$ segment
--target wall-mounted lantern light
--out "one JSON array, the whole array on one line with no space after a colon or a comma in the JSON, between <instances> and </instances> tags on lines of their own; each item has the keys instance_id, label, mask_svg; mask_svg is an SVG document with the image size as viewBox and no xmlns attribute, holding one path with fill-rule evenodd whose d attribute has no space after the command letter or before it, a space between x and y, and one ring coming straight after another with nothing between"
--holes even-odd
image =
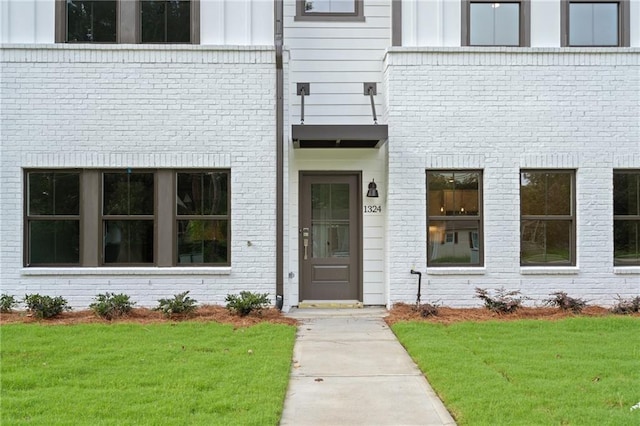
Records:
<instances>
[{"instance_id":1,"label":"wall-mounted lantern light","mask_svg":"<svg viewBox=\"0 0 640 426\"><path fill-rule=\"evenodd\" d=\"M376 183L375 183L374 179L371 180L373 181L369 183L368 188L367 197L375 197L377 198L379 196Z\"/></svg>"}]
</instances>

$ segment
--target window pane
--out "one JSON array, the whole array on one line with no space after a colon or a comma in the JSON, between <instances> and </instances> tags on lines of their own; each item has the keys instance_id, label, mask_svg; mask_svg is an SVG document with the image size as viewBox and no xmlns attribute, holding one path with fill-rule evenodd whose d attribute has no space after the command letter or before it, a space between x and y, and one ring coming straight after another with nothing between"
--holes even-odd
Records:
<instances>
[{"instance_id":1,"label":"window pane","mask_svg":"<svg viewBox=\"0 0 640 426\"><path fill-rule=\"evenodd\" d=\"M640 173L636 174L632 173L614 173L613 181L614 193L614 215L640 215Z\"/></svg>"},{"instance_id":2,"label":"window pane","mask_svg":"<svg viewBox=\"0 0 640 426\"><path fill-rule=\"evenodd\" d=\"M355 13L355 0L305 0L305 13Z\"/></svg>"},{"instance_id":3,"label":"window pane","mask_svg":"<svg viewBox=\"0 0 640 426\"><path fill-rule=\"evenodd\" d=\"M153 221L149 220L138 220L134 221L104 221L104 261L106 264L111 263L153 263Z\"/></svg>"},{"instance_id":4,"label":"window pane","mask_svg":"<svg viewBox=\"0 0 640 426\"><path fill-rule=\"evenodd\" d=\"M40 264L51 264L60 263L75 264L79 263L79 221L75 220L63 220L57 221L50 220L46 221L30 221L28 230L29 238L29 248L28 261L29 265Z\"/></svg>"},{"instance_id":5,"label":"window pane","mask_svg":"<svg viewBox=\"0 0 640 426\"><path fill-rule=\"evenodd\" d=\"M79 173L64 173L50 172L44 173L34 172L27 175L29 192L28 215L79 215Z\"/></svg>"},{"instance_id":6,"label":"window pane","mask_svg":"<svg viewBox=\"0 0 640 426\"><path fill-rule=\"evenodd\" d=\"M116 1L100 0L93 1L85 0L67 0L67 41L72 42L116 42Z\"/></svg>"},{"instance_id":7,"label":"window pane","mask_svg":"<svg viewBox=\"0 0 640 426\"><path fill-rule=\"evenodd\" d=\"M521 175L521 215L572 215L572 174L566 173L524 172Z\"/></svg>"},{"instance_id":8,"label":"window pane","mask_svg":"<svg viewBox=\"0 0 640 426\"><path fill-rule=\"evenodd\" d=\"M178 215L224 215L228 214L228 173L224 172L207 172L203 173L178 173L177 180L177 196L176 198Z\"/></svg>"},{"instance_id":9,"label":"window pane","mask_svg":"<svg viewBox=\"0 0 640 426\"><path fill-rule=\"evenodd\" d=\"M104 173L103 177L104 181L103 198L103 215L152 215L154 212L154 173L121 173Z\"/></svg>"},{"instance_id":10,"label":"window pane","mask_svg":"<svg viewBox=\"0 0 640 426\"><path fill-rule=\"evenodd\" d=\"M616 220L614 223L614 264L619 266L622 265L640 265L640 221L628 221Z\"/></svg>"},{"instance_id":11,"label":"window pane","mask_svg":"<svg viewBox=\"0 0 640 426\"><path fill-rule=\"evenodd\" d=\"M511 45L515 46L519 45L519 28L520 24L519 7L519 3L471 3L470 8L469 29L471 45Z\"/></svg>"},{"instance_id":12,"label":"window pane","mask_svg":"<svg viewBox=\"0 0 640 426\"><path fill-rule=\"evenodd\" d=\"M525 265L530 264L557 264L562 265L571 264L572 221L552 221L530 220L523 220L521 224L521 264Z\"/></svg>"},{"instance_id":13,"label":"window pane","mask_svg":"<svg viewBox=\"0 0 640 426\"><path fill-rule=\"evenodd\" d=\"M429 190L428 209L430 216L475 216L479 215L479 172L429 172L427 177Z\"/></svg>"},{"instance_id":14,"label":"window pane","mask_svg":"<svg viewBox=\"0 0 640 426\"><path fill-rule=\"evenodd\" d=\"M177 220L178 234L178 264L187 264L194 263L198 264L207 263L228 264L228 243L227 238L228 220Z\"/></svg>"},{"instance_id":15,"label":"window pane","mask_svg":"<svg viewBox=\"0 0 640 426\"><path fill-rule=\"evenodd\" d=\"M618 45L618 3L571 3L569 7L569 31L570 45L575 46L613 46Z\"/></svg>"},{"instance_id":16,"label":"window pane","mask_svg":"<svg viewBox=\"0 0 640 426\"><path fill-rule=\"evenodd\" d=\"M480 241L479 221L469 221L433 221L429 222L428 241L428 257L430 265L437 264L441 265L452 264L459 264L480 265L480 259L479 253Z\"/></svg>"},{"instance_id":17,"label":"window pane","mask_svg":"<svg viewBox=\"0 0 640 426\"><path fill-rule=\"evenodd\" d=\"M166 0L146 0L142 2L141 13L142 37L142 43L152 42L161 43L167 42L186 43L190 41L190 1Z\"/></svg>"}]
</instances>

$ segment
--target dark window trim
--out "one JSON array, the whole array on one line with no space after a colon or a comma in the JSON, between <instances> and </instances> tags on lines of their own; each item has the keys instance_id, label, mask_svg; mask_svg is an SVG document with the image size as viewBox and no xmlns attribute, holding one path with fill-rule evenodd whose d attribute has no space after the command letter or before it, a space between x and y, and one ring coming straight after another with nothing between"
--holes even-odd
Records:
<instances>
[{"instance_id":1,"label":"dark window trim","mask_svg":"<svg viewBox=\"0 0 640 426\"><path fill-rule=\"evenodd\" d=\"M523 173L538 173L569 174L571 178L571 202L570 206L571 210L571 215L523 215L520 210L520 229L523 221L528 220L553 221L571 221L571 226L569 262L559 264L539 263L529 263L523 264L521 253L520 256L520 267L564 267L577 265L577 230L576 181L577 170L573 169L521 169L519 175L519 183ZM520 184L519 194L521 207L522 188ZM520 250L522 253L522 239L520 242ZM521 239L522 233L521 229L519 234Z\"/></svg>"},{"instance_id":2,"label":"dark window trim","mask_svg":"<svg viewBox=\"0 0 640 426\"><path fill-rule=\"evenodd\" d=\"M517 3L520 5L519 10L519 16L520 20L519 27L519 46L507 46L510 47L530 47L530 15L531 17L530 8L530 0L510 0L501 3ZM461 19L461 28L462 32L461 37L461 42L462 46L491 47L487 45L483 45L479 46L470 44L470 7L471 3L496 3L496 0L462 0ZM498 47L503 45L494 45Z\"/></svg>"},{"instance_id":3,"label":"dark window trim","mask_svg":"<svg viewBox=\"0 0 640 426\"><path fill-rule=\"evenodd\" d=\"M140 0L116 0L116 44L123 43L141 44L141 27ZM66 0L55 0L55 43L67 43L67 4ZM200 0L190 0L191 9L190 13L191 27L191 40L189 44L200 44ZM78 44L94 44L91 42L78 42ZM95 42L97 44L111 44L113 43ZM174 43L168 42L167 44L186 44L184 43Z\"/></svg>"},{"instance_id":4,"label":"dark window trim","mask_svg":"<svg viewBox=\"0 0 640 426\"><path fill-rule=\"evenodd\" d=\"M443 268L452 267L475 268L484 266L484 231L483 227L484 217L483 194L483 169L426 169L425 174L426 204L426 216L427 234L426 239L427 267L432 268ZM478 216L463 215L459 216L441 216L437 215L429 216L429 181L428 177L431 172L464 173L478 173L479 177L478 182ZM464 264L453 263L441 264L432 264L429 259L429 221L478 221L478 254L479 260L477 264L464 263ZM439 243L443 244L446 240L446 232L442 237L443 239ZM457 242L457 235L453 237ZM457 233L458 231L452 231Z\"/></svg>"},{"instance_id":5,"label":"dark window trim","mask_svg":"<svg viewBox=\"0 0 640 426\"><path fill-rule=\"evenodd\" d=\"M595 48L618 47L630 47L630 21L629 0L561 0L561 47L591 47ZM569 15L570 17L569 9L571 3L613 3L618 4L618 45L607 46L605 45L586 45L572 46L569 42L569 34L570 28Z\"/></svg>"},{"instance_id":6,"label":"dark window trim","mask_svg":"<svg viewBox=\"0 0 640 426\"><path fill-rule=\"evenodd\" d=\"M365 21L364 10L364 0L353 0L355 3L355 12L351 13L307 13L305 10L305 0L296 0L296 14L294 18L295 21L324 21L328 22L349 21L353 22L356 21Z\"/></svg>"},{"instance_id":7,"label":"dark window trim","mask_svg":"<svg viewBox=\"0 0 640 426\"><path fill-rule=\"evenodd\" d=\"M616 221L633 221L640 222L640 209L637 215L616 215L614 211L613 219L614 221L614 227ZM613 169L613 175L622 174L636 175L640 180L640 169ZM615 240L614 243L614 249L613 256L614 266L619 267L635 267L640 266L640 261L633 263L617 263L615 256Z\"/></svg>"}]
</instances>

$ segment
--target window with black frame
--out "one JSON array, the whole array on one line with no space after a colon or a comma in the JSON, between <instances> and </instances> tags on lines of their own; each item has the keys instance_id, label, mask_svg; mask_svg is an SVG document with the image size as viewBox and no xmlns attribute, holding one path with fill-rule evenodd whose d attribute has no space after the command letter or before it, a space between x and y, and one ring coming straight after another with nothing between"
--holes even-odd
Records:
<instances>
[{"instance_id":1,"label":"window with black frame","mask_svg":"<svg viewBox=\"0 0 640 426\"><path fill-rule=\"evenodd\" d=\"M571 266L576 264L575 251L575 210L574 206L575 190L575 171L558 170L540 171L521 171L520 181L521 239L520 257L522 266Z\"/></svg>"},{"instance_id":2,"label":"window with black frame","mask_svg":"<svg viewBox=\"0 0 640 426\"><path fill-rule=\"evenodd\" d=\"M154 250L155 192L153 172L140 172L125 171L121 172L103 172L103 209L102 213L103 249L103 263L109 265L128 264L152 264L154 260Z\"/></svg>"},{"instance_id":3,"label":"window with black frame","mask_svg":"<svg viewBox=\"0 0 640 426\"><path fill-rule=\"evenodd\" d=\"M481 266L483 262L483 251L481 198L482 176L480 171L453 170L449 171L427 171L427 213L427 224L428 266Z\"/></svg>"},{"instance_id":4,"label":"window with black frame","mask_svg":"<svg viewBox=\"0 0 640 426\"><path fill-rule=\"evenodd\" d=\"M117 38L117 20L116 16L117 4L116 0L66 0L66 42L94 42L115 43Z\"/></svg>"},{"instance_id":5,"label":"window with black frame","mask_svg":"<svg viewBox=\"0 0 640 426\"><path fill-rule=\"evenodd\" d=\"M80 173L73 171L33 171L26 173L26 251L25 265L30 266L48 266L75 265L80 262Z\"/></svg>"},{"instance_id":6,"label":"window with black frame","mask_svg":"<svg viewBox=\"0 0 640 426\"><path fill-rule=\"evenodd\" d=\"M614 226L614 265L619 266L640 266L640 171L625 171L620 170L614 171L613 180Z\"/></svg>"},{"instance_id":7,"label":"window with black frame","mask_svg":"<svg viewBox=\"0 0 640 426\"><path fill-rule=\"evenodd\" d=\"M296 13L295 20L322 21L322 20L331 21L364 21L363 4L363 0L296 0Z\"/></svg>"},{"instance_id":8,"label":"window with black frame","mask_svg":"<svg viewBox=\"0 0 640 426\"><path fill-rule=\"evenodd\" d=\"M563 0L561 17L563 36L562 42L563 46L587 47L606 47L629 46L629 0L609 1L587 0Z\"/></svg>"},{"instance_id":9,"label":"window with black frame","mask_svg":"<svg viewBox=\"0 0 640 426\"><path fill-rule=\"evenodd\" d=\"M464 0L462 10L462 44L470 46L529 46L529 16L530 2L526 0L499 2L484 0Z\"/></svg>"},{"instance_id":10,"label":"window with black frame","mask_svg":"<svg viewBox=\"0 0 640 426\"><path fill-rule=\"evenodd\" d=\"M176 199L177 265L229 265L229 201L229 171L193 171L193 172L177 172Z\"/></svg>"}]
</instances>

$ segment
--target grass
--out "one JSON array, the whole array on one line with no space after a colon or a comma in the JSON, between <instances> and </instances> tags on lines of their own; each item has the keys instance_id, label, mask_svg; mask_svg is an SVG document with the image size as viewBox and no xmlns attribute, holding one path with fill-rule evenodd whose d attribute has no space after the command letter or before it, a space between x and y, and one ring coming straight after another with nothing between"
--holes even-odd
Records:
<instances>
[{"instance_id":1,"label":"grass","mask_svg":"<svg viewBox=\"0 0 640 426\"><path fill-rule=\"evenodd\" d=\"M394 324L393 330L427 377L429 381L460 425L623 425L640 424L640 410L629 410L640 401L640 319L624 317L586 318L577 317L558 321L527 320L504 322L459 323L447 326L439 324L408 322Z\"/></svg>"},{"instance_id":2,"label":"grass","mask_svg":"<svg viewBox=\"0 0 640 426\"><path fill-rule=\"evenodd\" d=\"M33 324L10 324L1 326L1 424L6 425L35 424L57 425L64 424L118 425L129 424L275 425L279 422L288 381L296 327L270 324L235 329L231 326L209 323L185 322L147 325L135 324L94 324L67 326L52 326Z\"/></svg>"}]
</instances>

